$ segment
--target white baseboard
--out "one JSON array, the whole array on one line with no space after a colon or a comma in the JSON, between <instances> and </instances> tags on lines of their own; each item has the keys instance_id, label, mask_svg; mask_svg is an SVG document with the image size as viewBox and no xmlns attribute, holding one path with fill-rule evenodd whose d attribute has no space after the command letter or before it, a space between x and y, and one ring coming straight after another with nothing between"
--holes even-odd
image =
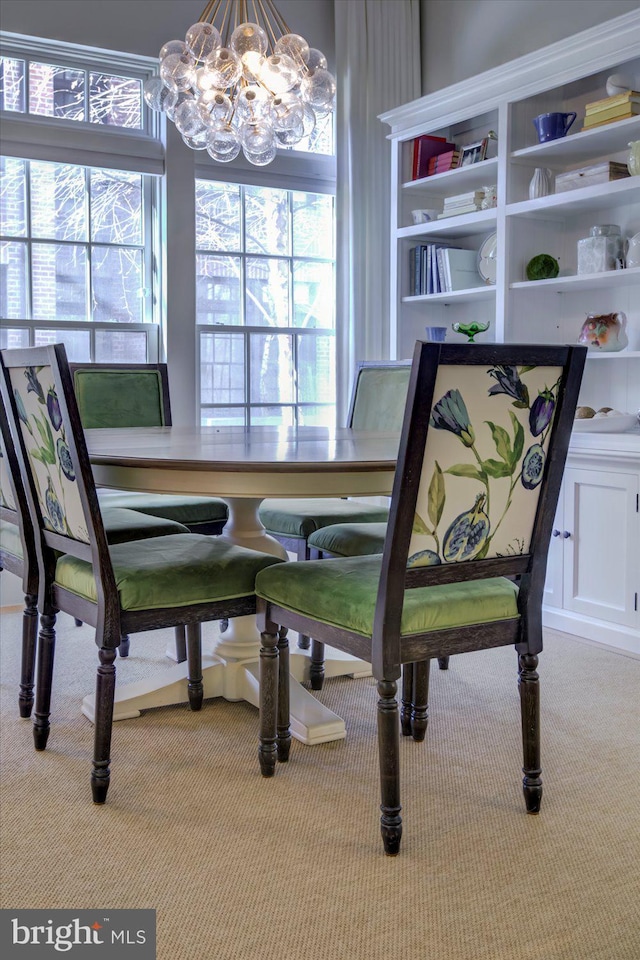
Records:
<instances>
[{"instance_id":1,"label":"white baseboard","mask_svg":"<svg viewBox=\"0 0 640 960\"><path fill-rule=\"evenodd\" d=\"M620 652L629 653L640 658L640 632L631 628L626 628L590 618L581 617L568 611L543 606L543 625L598 644Z\"/></svg>"}]
</instances>

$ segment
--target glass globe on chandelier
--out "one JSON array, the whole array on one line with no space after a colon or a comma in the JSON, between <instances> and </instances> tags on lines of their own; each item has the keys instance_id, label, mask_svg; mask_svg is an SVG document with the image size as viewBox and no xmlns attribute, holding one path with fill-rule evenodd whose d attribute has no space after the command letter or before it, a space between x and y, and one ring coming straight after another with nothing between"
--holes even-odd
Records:
<instances>
[{"instance_id":1,"label":"glass globe on chandelier","mask_svg":"<svg viewBox=\"0 0 640 960\"><path fill-rule=\"evenodd\" d=\"M185 40L168 40L159 53L159 74L144 83L144 98L148 106L171 119L187 145L194 150L206 150L217 162L231 162L242 151L247 160L256 165L266 165L275 158L278 145L291 146L312 134L318 119L331 114L335 105L335 79L327 69L327 60L322 52L311 47L303 37L291 32L271 0L210 0L197 22L188 29Z\"/></svg>"}]
</instances>

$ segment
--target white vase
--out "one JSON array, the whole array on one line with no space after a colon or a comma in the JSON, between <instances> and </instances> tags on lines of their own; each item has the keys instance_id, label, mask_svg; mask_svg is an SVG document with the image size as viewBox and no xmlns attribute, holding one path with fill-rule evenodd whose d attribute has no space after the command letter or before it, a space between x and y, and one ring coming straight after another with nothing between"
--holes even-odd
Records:
<instances>
[{"instance_id":1,"label":"white vase","mask_svg":"<svg viewBox=\"0 0 640 960\"><path fill-rule=\"evenodd\" d=\"M534 174L529 184L529 198L532 199L548 196L551 190L551 172L546 168L535 168Z\"/></svg>"}]
</instances>

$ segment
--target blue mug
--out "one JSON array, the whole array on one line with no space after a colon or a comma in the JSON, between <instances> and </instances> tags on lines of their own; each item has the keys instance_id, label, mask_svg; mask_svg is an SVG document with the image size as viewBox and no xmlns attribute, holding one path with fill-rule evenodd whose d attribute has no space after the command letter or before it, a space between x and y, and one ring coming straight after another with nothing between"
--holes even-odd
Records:
<instances>
[{"instance_id":1,"label":"blue mug","mask_svg":"<svg viewBox=\"0 0 640 960\"><path fill-rule=\"evenodd\" d=\"M564 113L560 112L550 112L538 116L532 121L537 131L539 142L543 143L547 141L565 137L577 116L575 112Z\"/></svg>"}]
</instances>

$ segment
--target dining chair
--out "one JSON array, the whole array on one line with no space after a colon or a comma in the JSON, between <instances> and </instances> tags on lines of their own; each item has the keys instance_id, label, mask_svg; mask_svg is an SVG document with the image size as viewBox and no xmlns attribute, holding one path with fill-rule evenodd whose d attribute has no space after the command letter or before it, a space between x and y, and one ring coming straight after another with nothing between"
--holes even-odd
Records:
<instances>
[{"instance_id":1,"label":"dining chair","mask_svg":"<svg viewBox=\"0 0 640 960\"><path fill-rule=\"evenodd\" d=\"M230 544L225 538L188 532L108 545L64 345L0 351L0 385L21 472L34 531L39 572L38 601L40 628L37 643L37 668L33 732L36 750L45 750L48 741L57 612L61 610L93 626L99 661L96 678L94 751L91 781L93 801L104 804L110 781L110 754L116 674L115 657L121 634L186 624L188 664L188 698L191 710L200 710L203 701L201 622L252 614L256 608L254 585L256 573L268 565L280 562L279 558Z\"/></svg>"},{"instance_id":2,"label":"dining chair","mask_svg":"<svg viewBox=\"0 0 640 960\"><path fill-rule=\"evenodd\" d=\"M6 569L22 579L25 602L23 617L21 660L21 675L18 700L20 717L29 718L33 707L33 697L37 627L38 568L34 535L19 467L3 402L0 400L0 569ZM155 536L189 532L187 527L175 521L152 517L128 509L104 508L102 515L108 542L115 543ZM177 636L176 659L181 662L186 659L186 642L182 636ZM130 641L128 635L120 637L118 655L123 658L129 655Z\"/></svg>"},{"instance_id":3,"label":"dining chair","mask_svg":"<svg viewBox=\"0 0 640 960\"><path fill-rule=\"evenodd\" d=\"M268 498L260 505L259 516L267 532L300 560L310 559L308 538L316 531L328 525L340 522L384 522L388 515L388 507L345 498L320 498L282 499ZM347 427L375 432L400 431L411 365L406 361L361 361L357 366L353 385L347 422ZM309 637L301 636L297 644L304 649L309 647Z\"/></svg>"},{"instance_id":4,"label":"dining chair","mask_svg":"<svg viewBox=\"0 0 640 960\"><path fill-rule=\"evenodd\" d=\"M84 429L171 426L172 420L167 364L162 363L132 364L70 363L70 367L80 416ZM228 507L224 501L215 497L159 494L98 488L98 496L102 505L130 508L149 515L175 520L185 525L193 532L215 534L221 533L228 518Z\"/></svg>"},{"instance_id":5,"label":"dining chair","mask_svg":"<svg viewBox=\"0 0 640 960\"><path fill-rule=\"evenodd\" d=\"M421 741L427 728L429 665L432 658L514 644L517 651L523 750L523 789L527 813L539 813L542 793L540 754L538 657L543 647L541 608L548 548L586 355L585 347L523 345L456 345L416 343L383 554L282 564L257 576L258 622L262 637L259 760L263 776L273 776L277 761L286 761L290 750L286 629L302 631L372 664L379 699L377 711L383 848L391 856L399 852L402 831L399 766L399 730ZM408 695L401 719L396 695L403 664Z\"/></svg>"}]
</instances>

